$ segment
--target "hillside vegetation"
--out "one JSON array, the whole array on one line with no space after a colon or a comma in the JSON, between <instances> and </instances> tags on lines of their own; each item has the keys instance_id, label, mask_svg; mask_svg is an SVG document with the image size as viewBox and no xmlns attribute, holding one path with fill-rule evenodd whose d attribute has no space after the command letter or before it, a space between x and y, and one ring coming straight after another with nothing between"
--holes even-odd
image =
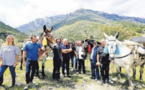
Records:
<instances>
[{"instance_id":1,"label":"hillside vegetation","mask_svg":"<svg viewBox=\"0 0 145 90\"><path fill-rule=\"evenodd\" d=\"M14 35L17 41L17 42L21 42L26 38L27 38L28 35L25 34L20 32L20 31L17 30L9 26L4 24L5 23L0 22L0 44L2 44L5 40L8 34L9 35Z\"/></svg>"}]
</instances>

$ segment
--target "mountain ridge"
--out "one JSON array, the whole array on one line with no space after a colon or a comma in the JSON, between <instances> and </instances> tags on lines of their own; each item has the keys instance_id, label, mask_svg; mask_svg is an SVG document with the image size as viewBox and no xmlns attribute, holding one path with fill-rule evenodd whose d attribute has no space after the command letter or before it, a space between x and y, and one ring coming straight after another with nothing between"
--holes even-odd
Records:
<instances>
[{"instance_id":1,"label":"mountain ridge","mask_svg":"<svg viewBox=\"0 0 145 90\"><path fill-rule=\"evenodd\" d=\"M143 18L133 17L121 16L114 14L109 14L104 12L91 10L89 9L79 9L72 13L61 15L54 16L50 17L40 18L33 21L27 24L22 25L22 26L15 28L22 32L26 33L27 30L29 32L30 31L34 32L32 31L38 31L36 30L42 29L43 25L45 24L49 27L54 26L54 30L55 30L67 24L67 25L70 24L74 23L80 20L87 20L96 21L94 20L98 18L102 19L101 18L105 20L103 21L107 20L116 21L127 21L133 23L141 24L145 25L145 19ZM68 20L72 19L72 22L67 20L70 19Z\"/></svg>"}]
</instances>

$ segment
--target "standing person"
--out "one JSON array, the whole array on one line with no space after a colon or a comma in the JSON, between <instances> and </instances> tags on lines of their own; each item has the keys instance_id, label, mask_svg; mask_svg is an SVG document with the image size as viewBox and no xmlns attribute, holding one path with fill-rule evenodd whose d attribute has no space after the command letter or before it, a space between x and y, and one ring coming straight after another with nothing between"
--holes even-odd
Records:
<instances>
[{"instance_id":1,"label":"standing person","mask_svg":"<svg viewBox=\"0 0 145 90\"><path fill-rule=\"evenodd\" d=\"M104 49L106 44L106 41L105 40L101 40L101 47L98 48L97 55L97 61L96 65L99 66L100 66L101 70L102 82L102 84L106 82L106 79L108 84L109 82L109 65L110 63L109 58L109 54L104 53Z\"/></svg>"},{"instance_id":2,"label":"standing person","mask_svg":"<svg viewBox=\"0 0 145 90\"><path fill-rule=\"evenodd\" d=\"M84 63L85 59L84 57L83 54L84 56L83 47L83 41L80 41L79 44L80 48L79 46L78 56L79 66L79 74L81 74L81 69L83 66L83 74L85 74L85 61Z\"/></svg>"},{"instance_id":3,"label":"standing person","mask_svg":"<svg viewBox=\"0 0 145 90\"><path fill-rule=\"evenodd\" d=\"M39 52L42 46L41 47L40 43L37 43L37 37L35 35L31 35L31 42L25 45L23 53L23 65L27 64L26 65L26 84L24 88L24 89L28 89L29 84L32 84L35 71L37 69L38 63L38 50ZM32 69L31 75L30 77L30 72ZM27 60L26 61L25 63L25 56Z\"/></svg>"},{"instance_id":4,"label":"standing person","mask_svg":"<svg viewBox=\"0 0 145 90\"><path fill-rule=\"evenodd\" d=\"M62 55L61 51L62 49L60 41L60 39L56 39L56 42L58 46L57 48L53 49L53 75L52 73L53 80L57 80L57 82L60 78L60 68L62 59Z\"/></svg>"},{"instance_id":5,"label":"standing person","mask_svg":"<svg viewBox=\"0 0 145 90\"><path fill-rule=\"evenodd\" d=\"M79 43L82 41L77 41L75 47L76 45L76 53L75 64L75 68L78 72L79 63L78 62L79 56L78 58L79 52L79 46L80 48Z\"/></svg>"},{"instance_id":6,"label":"standing person","mask_svg":"<svg viewBox=\"0 0 145 90\"><path fill-rule=\"evenodd\" d=\"M65 75L64 69L66 68L67 74L67 77L70 77L69 72L69 65L70 55L69 54L72 50L68 44L68 40L67 39L63 39L62 52L63 59L62 68L62 77L66 76ZM66 64L66 67L65 66Z\"/></svg>"},{"instance_id":7,"label":"standing person","mask_svg":"<svg viewBox=\"0 0 145 90\"><path fill-rule=\"evenodd\" d=\"M75 63L76 51L75 47L72 42L69 43L70 47L71 49L72 47L72 51L70 53L70 57L71 61L72 71L76 68L73 67L75 67Z\"/></svg>"},{"instance_id":8,"label":"standing person","mask_svg":"<svg viewBox=\"0 0 145 90\"><path fill-rule=\"evenodd\" d=\"M63 43L62 42L63 39L62 38L58 38L57 40L56 38L56 43L62 48ZM61 58L61 63L60 67L62 67L63 62L63 58ZM61 54L62 54L62 53L61 52Z\"/></svg>"},{"instance_id":9,"label":"standing person","mask_svg":"<svg viewBox=\"0 0 145 90\"><path fill-rule=\"evenodd\" d=\"M16 47L14 36L10 35L8 35L6 39L6 42L1 46L0 55L1 62L0 67L0 87L2 85L3 81L3 75L5 71L7 68L8 67L9 67L12 78L12 83L10 87L13 87L15 84L15 76L16 78L15 67L17 66L18 62L19 49L17 45Z\"/></svg>"},{"instance_id":10,"label":"standing person","mask_svg":"<svg viewBox=\"0 0 145 90\"><path fill-rule=\"evenodd\" d=\"M99 78L99 70L97 64L96 66L97 58L97 52L99 47L97 46L97 42L95 41L93 41L93 47L91 51L91 56L90 54L91 58L91 69L92 75L91 79L93 79L98 80Z\"/></svg>"}]
</instances>

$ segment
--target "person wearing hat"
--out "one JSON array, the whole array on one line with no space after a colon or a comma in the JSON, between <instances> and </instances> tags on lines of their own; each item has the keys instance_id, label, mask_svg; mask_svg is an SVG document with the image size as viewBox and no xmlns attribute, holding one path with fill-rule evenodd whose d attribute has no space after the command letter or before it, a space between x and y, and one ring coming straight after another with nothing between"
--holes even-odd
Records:
<instances>
[{"instance_id":1,"label":"person wearing hat","mask_svg":"<svg viewBox=\"0 0 145 90\"><path fill-rule=\"evenodd\" d=\"M91 69L92 75L91 79L93 79L98 80L99 78L99 70L97 64L96 66L97 58L97 52L99 47L98 46L97 42L95 41L93 41L93 48L92 48L90 57L91 63Z\"/></svg>"}]
</instances>

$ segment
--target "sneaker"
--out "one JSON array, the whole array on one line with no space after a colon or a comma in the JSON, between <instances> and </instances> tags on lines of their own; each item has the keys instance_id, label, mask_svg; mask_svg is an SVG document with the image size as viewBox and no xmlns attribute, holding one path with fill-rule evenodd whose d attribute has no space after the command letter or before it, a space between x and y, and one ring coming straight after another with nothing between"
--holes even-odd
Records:
<instances>
[{"instance_id":1,"label":"sneaker","mask_svg":"<svg viewBox=\"0 0 145 90\"><path fill-rule=\"evenodd\" d=\"M26 84L24 88L24 90L28 90L29 84Z\"/></svg>"},{"instance_id":2,"label":"sneaker","mask_svg":"<svg viewBox=\"0 0 145 90\"><path fill-rule=\"evenodd\" d=\"M74 69L73 67L71 71L74 71Z\"/></svg>"},{"instance_id":3,"label":"sneaker","mask_svg":"<svg viewBox=\"0 0 145 90\"><path fill-rule=\"evenodd\" d=\"M66 76L62 74L62 78L64 78Z\"/></svg>"},{"instance_id":4,"label":"sneaker","mask_svg":"<svg viewBox=\"0 0 145 90\"><path fill-rule=\"evenodd\" d=\"M102 80L101 82L101 86L103 84L105 84L105 80Z\"/></svg>"},{"instance_id":5,"label":"sneaker","mask_svg":"<svg viewBox=\"0 0 145 90\"><path fill-rule=\"evenodd\" d=\"M108 78L107 83L108 85L110 83Z\"/></svg>"},{"instance_id":6,"label":"sneaker","mask_svg":"<svg viewBox=\"0 0 145 90\"><path fill-rule=\"evenodd\" d=\"M97 77L95 80L96 81L98 81Z\"/></svg>"}]
</instances>

